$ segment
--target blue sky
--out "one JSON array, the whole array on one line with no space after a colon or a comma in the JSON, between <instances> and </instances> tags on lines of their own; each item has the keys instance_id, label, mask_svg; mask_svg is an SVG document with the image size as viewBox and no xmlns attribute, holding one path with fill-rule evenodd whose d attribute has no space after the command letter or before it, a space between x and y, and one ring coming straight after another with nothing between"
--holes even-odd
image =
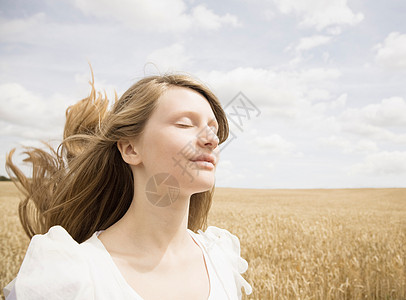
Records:
<instances>
[{"instance_id":1,"label":"blue sky","mask_svg":"<svg viewBox=\"0 0 406 300\"><path fill-rule=\"evenodd\" d=\"M129 0L117 2L100 0L52 1L3 1L0 5L0 173L4 175L5 154L12 148L26 145L39 146L38 140L51 141L56 144L61 137L66 107L88 95L90 74L88 62L92 63L97 88L113 98L114 90L120 95L133 83L145 75L176 71L191 73L209 85L228 109L238 106L236 101L251 103L260 113L245 116L240 128L230 125L235 138L222 150L216 177L216 186L254 188L342 188L365 187L406 187L406 20L406 2L398 0L381 1L309 0L198 1L166 0L149 1ZM232 101L240 91L246 97Z\"/></svg>"}]
</instances>

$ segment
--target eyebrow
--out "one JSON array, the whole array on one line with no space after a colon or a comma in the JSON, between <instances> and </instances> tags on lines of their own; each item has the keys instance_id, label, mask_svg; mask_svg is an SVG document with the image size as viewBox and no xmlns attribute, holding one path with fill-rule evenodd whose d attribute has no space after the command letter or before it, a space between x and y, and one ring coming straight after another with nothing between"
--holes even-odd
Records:
<instances>
[{"instance_id":1,"label":"eyebrow","mask_svg":"<svg viewBox=\"0 0 406 300\"><path fill-rule=\"evenodd\" d=\"M201 116L201 114L195 111L178 111L172 115L176 118L187 115L196 116ZM212 117L208 123L208 124L212 123L216 124L217 127L219 127L219 125L215 117L213 119Z\"/></svg>"}]
</instances>

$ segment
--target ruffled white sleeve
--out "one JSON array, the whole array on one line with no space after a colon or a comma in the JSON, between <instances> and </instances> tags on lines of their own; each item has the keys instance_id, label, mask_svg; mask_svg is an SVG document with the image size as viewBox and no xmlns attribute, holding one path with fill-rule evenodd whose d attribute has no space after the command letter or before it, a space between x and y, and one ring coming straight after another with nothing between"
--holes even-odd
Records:
<instances>
[{"instance_id":1,"label":"ruffled white sleeve","mask_svg":"<svg viewBox=\"0 0 406 300\"><path fill-rule=\"evenodd\" d=\"M32 239L26 253L25 257L15 280L8 285L5 290L7 300L14 299L23 300L30 299L94 299L94 295L93 286L87 263L82 254L80 246L61 226L54 226L45 235L35 235Z\"/></svg>"},{"instance_id":2,"label":"ruffled white sleeve","mask_svg":"<svg viewBox=\"0 0 406 300\"><path fill-rule=\"evenodd\" d=\"M219 247L224 253L231 266L237 290L238 299L241 299L242 295L241 287L244 287L244 292L248 295L252 293L252 288L250 284L243 278L241 274L245 272L248 268L248 264L246 260L241 257L240 248L240 243L238 237L232 234L228 231L214 226L209 226L205 232L198 230L198 232L205 244L208 249L212 248L215 245Z\"/></svg>"}]
</instances>

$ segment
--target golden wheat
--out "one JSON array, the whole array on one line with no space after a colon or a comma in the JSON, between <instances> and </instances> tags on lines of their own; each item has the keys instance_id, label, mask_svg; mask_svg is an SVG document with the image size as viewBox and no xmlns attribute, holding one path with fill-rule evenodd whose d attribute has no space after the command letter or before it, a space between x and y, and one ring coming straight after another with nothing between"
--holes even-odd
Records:
<instances>
[{"instance_id":1,"label":"golden wheat","mask_svg":"<svg viewBox=\"0 0 406 300\"><path fill-rule=\"evenodd\" d=\"M249 270L243 275L252 285L254 292L247 299L406 299L406 189L295 190L266 190L217 188L208 224L225 228L239 237L241 242L242 256L249 262ZM15 276L21 263L29 241L23 233L17 217L18 193L10 183L0 183L0 205L3 215L0 225L1 252L0 267L0 285L1 289Z\"/></svg>"}]
</instances>

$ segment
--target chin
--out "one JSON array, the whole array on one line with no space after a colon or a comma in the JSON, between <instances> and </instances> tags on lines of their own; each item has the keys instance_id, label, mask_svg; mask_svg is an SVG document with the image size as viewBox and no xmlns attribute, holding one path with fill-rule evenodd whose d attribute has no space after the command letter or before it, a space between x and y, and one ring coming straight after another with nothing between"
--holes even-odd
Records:
<instances>
[{"instance_id":1,"label":"chin","mask_svg":"<svg viewBox=\"0 0 406 300\"><path fill-rule=\"evenodd\" d=\"M197 178L196 181L196 188L199 188L201 192L209 190L213 188L215 184L215 177L213 176L209 179L207 178L206 180Z\"/></svg>"},{"instance_id":2,"label":"chin","mask_svg":"<svg viewBox=\"0 0 406 300\"><path fill-rule=\"evenodd\" d=\"M200 190L196 190L195 189L194 194L196 193L200 193L208 191L212 189L214 185L211 185L211 186L199 189Z\"/></svg>"},{"instance_id":3,"label":"chin","mask_svg":"<svg viewBox=\"0 0 406 300\"><path fill-rule=\"evenodd\" d=\"M202 171L199 175L194 177L192 182L190 177L187 178L184 183L184 187L189 190L190 190L192 194L204 192L212 189L215 183L215 178L214 173L212 174L204 174Z\"/></svg>"}]
</instances>

